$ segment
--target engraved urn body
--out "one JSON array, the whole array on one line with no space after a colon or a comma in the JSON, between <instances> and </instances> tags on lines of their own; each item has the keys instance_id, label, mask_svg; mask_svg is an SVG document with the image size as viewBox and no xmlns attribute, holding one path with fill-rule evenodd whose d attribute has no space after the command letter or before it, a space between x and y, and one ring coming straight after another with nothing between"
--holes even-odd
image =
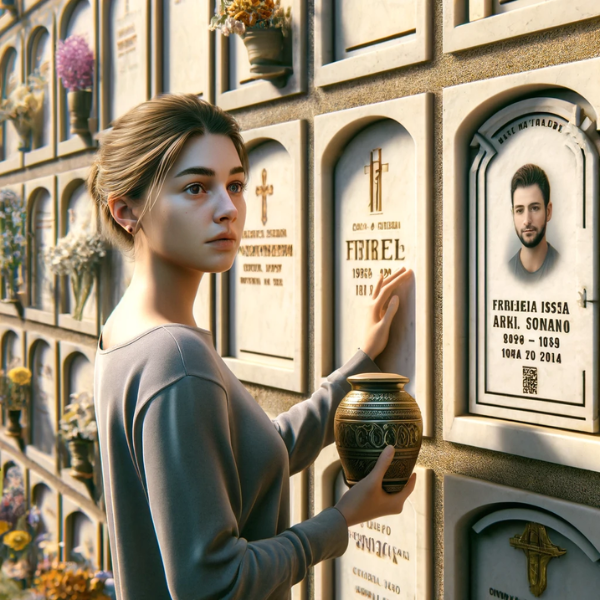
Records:
<instances>
[{"instance_id":1,"label":"engraved urn body","mask_svg":"<svg viewBox=\"0 0 600 600\"><path fill-rule=\"evenodd\" d=\"M347 486L351 487L370 473L387 444L395 447L395 453L393 460L384 477L383 486L387 492L394 493L403 489L414 468L422 442L423 424L420 410L414 398L404 390L404 386L409 380L403 376L387 373L367 373L349 377L348 382L352 385L352 389L344 398L336 411L334 429L336 445L341 461Z\"/></svg>"}]
</instances>

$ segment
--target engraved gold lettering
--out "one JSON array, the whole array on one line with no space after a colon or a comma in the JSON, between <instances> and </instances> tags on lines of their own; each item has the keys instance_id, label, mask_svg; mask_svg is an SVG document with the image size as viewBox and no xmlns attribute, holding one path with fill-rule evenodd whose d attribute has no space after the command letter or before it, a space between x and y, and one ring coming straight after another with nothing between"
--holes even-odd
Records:
<instances>
[{"instance_id":1,"label":"engraved gold lettering","mask_svg":"<svg viewBox=\"0 0 600 600\"><path fill-rule=\"evenodd\" d=\"M241 245L238 252L243 256L250 256L254 257L258 256L267 257L289 257L293 256L293 245Z\"/></svg>"}]
</instances>

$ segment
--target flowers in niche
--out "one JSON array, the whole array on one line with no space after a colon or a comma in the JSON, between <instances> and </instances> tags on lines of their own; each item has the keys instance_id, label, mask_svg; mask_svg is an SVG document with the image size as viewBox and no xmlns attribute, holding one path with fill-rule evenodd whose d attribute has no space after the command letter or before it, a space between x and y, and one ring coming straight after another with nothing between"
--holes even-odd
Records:
<instances>
[{"instance_id":1,"label":"flowers in niche","mask_svg":"<svg viewBox=\"0 0 600 600\"><path fill-rule=\"evenodd\" d=\"M28 546L32 539L30 534L25 531L19 530L13 530L5 535L3 539L3 543L10 548L18 552L22 551Z\"/></svg>"},{"instance_id":2,"label":"flowers in niche","mask_svg":"<svg viewBox=\"0 0 600 600\"><path fill-rule=\"evenodd\" d=\"M20 410L26 406L29 398L32 373L28 368L20 366L10 369L6 374L0 370L0 401L7 410Z\"/></svg>"},{"instance_id":3,"label":"flowers in niche","mask_svg":"<svg viewBox=\"0 0 600 600\"><path fill-rule=\"evenodd\" d=\"M83 440L94 441L97 436L97 428L93 398L93 396L87 392L78 392L70 395L71 400L70 404L66 406L62 419L60 421L60 430L63 437L67 440Z\"/></svg>"},{"instance_id":4,"label":"flowers in niche","mask_svg":"<svg viewBox=\"0 0 600 600\"><path fill-rule=\"evenodd\" d=\"M219 30L223 35L228 36L232 34L243 36L247 28L258 29L281 29L284 36L288 34L291 23L291 8L284 9L281 5L281 0L220 0L220 4L216 9L215 14L211 20L210 30Z\"/></svg>"},{"instance_id":5,"label":"flowers in niche","mask_svg":"<svg viewBox=\"0 0 600 600\"><path fill-rule=\"evenodd\" d=\"M57 75L61 80L65 88L70 91L74 91L85 90L91 88L93 83L94 55L85 38L79 35L73 35L58 43L56 54L56 69Z\"/></svg>"},{"instance_id":6,"label":"flowers in niche","mask_svg":"<svg viewBox=\"0 0 600 600\"><path fill-rule=\"evenodd\" d=\"M4 280L6 288L5 292L8 299L16 299L18 290L22 281L21 276L21 269L25 254L26 240L24 233L25 213L26 209L24 201L12 190L5 188L0 190L0 272Z\"/></svg>"}]
</instances>

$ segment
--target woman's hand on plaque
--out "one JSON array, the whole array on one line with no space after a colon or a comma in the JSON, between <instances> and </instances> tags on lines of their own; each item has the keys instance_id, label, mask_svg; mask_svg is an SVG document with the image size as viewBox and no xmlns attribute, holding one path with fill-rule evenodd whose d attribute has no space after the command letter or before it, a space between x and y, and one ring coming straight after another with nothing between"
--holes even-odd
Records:
<instances>
[{"instance_id":1,"label":"woman's hand on plaque","mask_svg":"<svg viewBox=\"0 0 600 600\"><path fill-rule=\"evenodd\" d=\"M348 527L364 522L373 520L383 516L401 513L405 502L416 486L416 473L412 474L402 491L391 494L386 492L382 486L384 476L394 457L394 446L387 446L381 454L372 471L343 495L336 505L336 507L346 519Z\"/></svg>"},{"instance_id":2,"label":"woman's hand on plaque","mask_svg":"<svg viewBox=\"0 0 600 600\"><path fill-rule=\"evenodd\" d=\"M391 324L399 306L399 297L395 293L410 280L412 271L404 267L385 278L381 275L374 289L368 313L368 318L366 330L366 338L362 350L373 360L382 353L388 343Z\"/></svg>"}]
</instances>

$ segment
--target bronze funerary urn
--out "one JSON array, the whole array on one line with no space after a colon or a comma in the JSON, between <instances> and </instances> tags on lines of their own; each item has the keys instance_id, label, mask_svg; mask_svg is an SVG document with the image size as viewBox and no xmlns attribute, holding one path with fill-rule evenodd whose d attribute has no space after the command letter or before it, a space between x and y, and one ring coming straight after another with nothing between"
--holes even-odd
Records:
<instances>
[{"instance_id":1,"label":"bronze funerary urn","mask_svg":"<svg viewBox=\"0 0 600 600\"><path fill-rule=\"evenodd\" d=\"M381 453L389 444L395 447L394 458L383 479L383 488L388 492L393 493L401 491L412 473L421 447L423 431L423 423L420 410L415 400L403 388L409 380L405 377L389 373L366 373L349 377L348 381L353 388L342 401L335 414L334 431L336 445L341 461L347 486L351 487L370 473Z\"/></svg>"}]
</instances>

